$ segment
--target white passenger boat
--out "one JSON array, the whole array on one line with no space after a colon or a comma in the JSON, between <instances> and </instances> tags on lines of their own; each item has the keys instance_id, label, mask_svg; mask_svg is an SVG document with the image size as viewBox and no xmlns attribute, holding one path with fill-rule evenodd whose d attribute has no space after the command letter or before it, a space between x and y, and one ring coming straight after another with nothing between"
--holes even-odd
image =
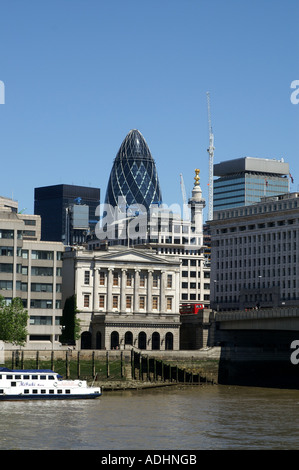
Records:
<instances>
[{"instance_id":1,"label":"white passenger boat","mask_svg":"<svg viewBox=\"0 0 299 470\"><path fill-rule=\"evenodd\" d=\"M86 380L63 380L59 374L51 370L43 370L39 369L33 370L14 370L6 368L0 368L0 400L15 400L60 399L88 399L100 397L102 393L100 387L94 387L88 386Z\"/></svg>"}]
</instances>

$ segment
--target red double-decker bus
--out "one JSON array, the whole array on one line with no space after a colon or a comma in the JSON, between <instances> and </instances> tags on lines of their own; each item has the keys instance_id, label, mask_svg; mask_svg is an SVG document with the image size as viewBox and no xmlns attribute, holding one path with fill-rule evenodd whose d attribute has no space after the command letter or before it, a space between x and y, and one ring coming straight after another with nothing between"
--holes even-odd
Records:
<instances>
[{"instance_id":1,"label":"red double-decker bus","mask_svg":"<svg viewBox=\"0 0 299 470\"><path fill-rule=\"evenodd\" d=\"M197 303L195 304L181 304L180 309L180 313L183 314L198 314L199 312L200 311L204 309L204 305L202 304Z\"/></svg>"}]
</instances>

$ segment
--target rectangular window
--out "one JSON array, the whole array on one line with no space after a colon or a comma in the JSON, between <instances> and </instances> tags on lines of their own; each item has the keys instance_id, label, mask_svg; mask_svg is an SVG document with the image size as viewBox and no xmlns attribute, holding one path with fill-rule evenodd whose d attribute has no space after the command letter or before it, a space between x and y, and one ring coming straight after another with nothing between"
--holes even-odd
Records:
<instances>
[{"instance_id":1,"label":"rectangular window","mask_svg":"<svg viewBox=\"0 0 299 470\"><path fill-rule=\"evenodd\" d=\"M104 308L105 306L105 297L104 295L100 295L99 298L99 308Z\"/></svg>"},{"instance_id":2,"label":"rectangular window","mask_svg":"<svg viewBox=\"0 0 299 470\"><path fill-rule=\"evenodd\" d=\"M45 309L52 309L53 307L53 302L51 299L45 300L47 299L31 299L30 304L30 308Z\"/></svg>"},{"instance_id":3,"label":"rectangular window","mask_svg":"<svg viewBox=\"0 0 299 470\"><path fill-rule=\"evenodd\" d=\"M140 287L145 287L145 275L146 274L142 273L140 275Z\"/></svg>"},{"instance_id":4,"label":"rectangular window","mask_svg":"<svg viewBox=\"0 0 299 470\"><path fill-rule=\"evenodd\" d=\"M53 292L53 286L52 284L40 283L31 283L31 292Z\"/></svg>"},{"instance_id":5,"label":"rectangular window","mask_svg":"<svg viewBox=\"0 0 299 470\"><path fill-rule=\"evenodd\" d=\"M127 309L131 309L132 303L132 297L130 296L126 296L126 307Z\"/></svg>"},{"instance_id":6,"label":"rectangular window","mask_svg":"<svg viewBox=\"0 0 299 470\"><path fill-rule=\"evenodd\" d=\"M139 307L140 309L144 309L145 307L145 298L144 296L140 296L139 301Z\"/></svg>"},{"instance_id":7,"label":"rectangular window","mask_svg":"<svg viewBox=\"0 0 299 470\"><path fill-rule=\"evenodd\" d=\"M167 310L172 310L172 299L171 297L167 297Z\"/></svg>"},{"instance_id":8,"label":"rectangular window","mask_svg":"<svg viewBox=\"0 0 299 470\"><path fill-rule=\"evenodd\" d=\"M158 287L158 274L153 274L153 287Z\"/></svg>"},{"instance_id":9,"label":"rectangular window","mask_svg":"<svg viewBox=\"0 0 299 470\"><path fill-rule=\"evenodd\" d=\"M33 266L31 269L31 275L34 276L53 276L53 268L51 267Z\"/></svg>"},{"instance_id":10,"label":"rectangular window","mask_svg":"<svg viewBox=\"0 0 299 470\"><path fill-rule=\"evenodd\" d=\"M128 287L132 286L132 275L131 273L127 273L127 277L126 284Z\"/></svg>"},{"instance_id":11,"label":"rectangular window","mask_svg":"<svg viewBox=\"0 0 299 470\"><path fill-rule=\"evenodd\" d=\"M89 285L90 281L90 271L84 271L84 283L85 285Z\"/></svg>"},{"instance_id":12,"label":"rectangular window","mask_svg":"<svg viewBox=\"0 0 299 470\"><path fill-rule=\"evenodd\" d=\"M0 272L3 273L13 273L13 264L4 263L0 263Z\"/></svg>"},{"instance_id":13,"label":"rectangular window","mask_svg":"<svg viewBox=\"0 0 299 470\"><path fill-rule=\"evenodd\" d=\"M84 307L89 307L89 302L90 298L89 294L84 294Z\"/></svg>"},{"instance_id":14,"label":"rectangular window","mask_svg":"<svg viewBox=\"0 0 299 470\"><path fill-rule=\"evenodd\" d=\"M154 296L152 300L152 308L156 310L158 309L158 297L156 296Z\"/></svg>"},{"instance_id":15,"label":"rectangular window","mask_svg":"<svg viewBox=\"0 0 299 470\"><path fill-rule=\"evenodd\" d=\"M0 247L0 256L13 256L13 247L9 247L4 246Z\"/></svg>"},{"instance_id":16,"label":"rectangular window","mask_svg":"<svg viewBox=\"0 0 299 470\"><path fill-rule=\"evenodd\" d=\"M31 258L33 259L44 260L53 260L54 258L53 253L52 251L48 251L32 250L31 254Z\"/></svg>"},{"instance_id":17,"label":"rectangular window","mask_svg":"<svg viewBox=\"0 0 299 470\"><path fill-rule=\"evenodd\" d=\"M99 284L100 286L104 286L105 284L105 273L102 271L100 271L99 276Z\"/></svg>"},{"instance_id":18,"label":"rectangular window","mask_svg":"<svg viewBox=\"0 0 299 470\"><path fill-rule=\"evenodd\" d=\"M119 284L119 277L117 272L114 272L113 275L113 286L118 286Z\"/></svg>"},{"instance_id":19,"label":"rectangular window","mask_svg":"<svg viewBox=\"0 0 299 470\"><path fill-rule=\"evenodd\" d=\"M113 302L112 304L114 309L118 309L118 296L113 296Z\"/></svg>"},{"instance_id":20,"label":"rectangular window","mask_svg":"<svg viewBox=\"0 0 299 470\"><path fill-rule=\"evenodd\" d=\"M167 288L172 288L172 275L167 275Z\"/></svg>"}]
</instances>

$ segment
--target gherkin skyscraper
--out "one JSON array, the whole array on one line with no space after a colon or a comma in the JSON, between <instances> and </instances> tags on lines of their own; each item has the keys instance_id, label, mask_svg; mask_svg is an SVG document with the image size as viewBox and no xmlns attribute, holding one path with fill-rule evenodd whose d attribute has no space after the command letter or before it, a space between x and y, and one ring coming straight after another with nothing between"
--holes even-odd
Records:
<instances>
[{"instance_id":1,"label":"gherkin skyscraper","mask_svg":"<svg viewBox=\"0 0 299 470\"><path fill-rule=\"evenodd\" d=\"M126 136L121 145L114 161L109 180L105 199L105 203L114 207L118 205L119 198L125 198L127 206L139 204L144 206L148 210L151 204L159 204L163 201L155 163L148 146L142 134L137 129L133 129Z\"/></svg>"}]
</instances>

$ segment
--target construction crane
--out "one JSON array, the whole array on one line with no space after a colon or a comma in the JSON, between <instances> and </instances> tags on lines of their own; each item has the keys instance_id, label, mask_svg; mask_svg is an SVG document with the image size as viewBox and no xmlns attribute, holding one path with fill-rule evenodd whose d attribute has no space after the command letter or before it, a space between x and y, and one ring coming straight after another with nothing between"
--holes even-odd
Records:
<instances>
[{"instance_id":1,"label":"construction crane","mask_svg":"<svg viewBox=\"0 0 299 470\"><path fill-rule=\"evenodd\" d=\"M184 220L188 220L190 219L189 214L187 198L185 188L182 172L180 175L180 181L181 189L183 200L183 216Z\"/></svg>"},{"instance_id":2,"label":"construction crane","mask_svg":"<svg viewBox=\"0 0 299 470\"><path fill-rule=\"evenodd\" d=\"M214 149L214 137L212 129L211 121L210 104L210 94L211 93L207 92L207 100L208 114L209 136L209 147L207 150L209 154L209 176L208 207L208 220L212 220L213 218L213 171Z\"/></svg>"}]
</instances>

